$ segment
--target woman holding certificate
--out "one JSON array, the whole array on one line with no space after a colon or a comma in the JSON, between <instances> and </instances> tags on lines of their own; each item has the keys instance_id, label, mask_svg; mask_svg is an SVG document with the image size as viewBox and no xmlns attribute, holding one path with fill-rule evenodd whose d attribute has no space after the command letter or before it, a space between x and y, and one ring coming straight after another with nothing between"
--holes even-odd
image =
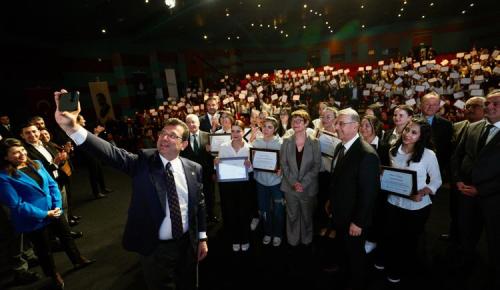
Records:
<instances>
[{"instance_id":1,"label":"woman holding certificate","mask_svg":"<svg viewBox=\"0 0 500 290\"><path fill-rule=\"evenodd\" d=\"M387 200L386 218L382 251L387 271L387 279L393 283L399 283L402 274L411 264L415 264L417 259L416 255L417 245L420 236L423 231L431 209L431 199L429 195L435 194L442 183L436 154L431 149L431 128L428 122L423 118L413 118L407 125L398 140L390 150L390 157L391 167L415 171L417 178L417 192L407 197L389 194ZM376 268L383 269L384 261L377 261Z\"/></svg>"},{"instance_id":2,"label":"woman holding certificate","mask_svg":"<svg viewBox=\"0 0 500 290\"><path fill-rule=\"evenodd\" d=\"M393 129L386 131L380 143L380 149L376 151L378 151L380 156L381 164L387 166L389 165L389 156L388 152L390 147L394 146L396 142L401 135L405 127L410 120L413 116L413 110L411 106L405 105L398 105L394 110L393 117L393 121L395 126Z\"/></svg>"},{"instance_id":3,"label":"woman holding certificate","mask_svg":"<svg viewBox=\"0 0 500 290\"><path fill-rule=\"evenodd\" d=\"M315 204L315 200L318 190L318 176L321 166L321 154L319 141L305 132L310 121L309 114L303 110L297 110L291 114L291 123L294 133L292 136L284 139L281 148L280 157L283 176L281 188L285 193L286 207L286 230L288 243L292 246L304 245L308 245L312 242L313 232L313 213Z\"/></svg>"},{"instance_id":4,"label":"woman holding certificate","mask_svg":"<svg viewBox=\"0 0 500 290\"><path fill-rule=\"evenodd\" d=\"M243 251L248 251L250 246L249 241L250 237L248 223L250 219L251 211L251 198L250 185L247 174L246 178L238 178L238 181L223 181L222 172L218 172L222 215L225 227L232 239L232 248L234 252ZM213 162L218 165L226 160L237 158L243 159L239 166L246 167L244 171L251 170L251 165L249 159L250 145L243 140L243 134L245 126L242 121L238 120L231 126L231 141L221 144L218 156ZM236 168L229 175L242 168Z\"/></svg>"},{"instance_id":5,"label":"woman holding certificate","mask_svg":"<svg viewBox=\"0 0 500 290\"><path fill-rule=\"evenodd\" d=\"M280 188L281 184L281 171L273 172L259 171L256 166L254 169L254 178L256 182L258 201L259 214L263 224L264 232L264 236L262 241L264 245L268 245L272 241L275 247L280 246L282 240L284 225L284 195ZM252 144L253 149L276 150L279 152L282 142L281 138L275 134L278 126L278 121L272 117L268 117L264 119L262 129L263 137L255 140Z\"/></svg>"}]
</instances>

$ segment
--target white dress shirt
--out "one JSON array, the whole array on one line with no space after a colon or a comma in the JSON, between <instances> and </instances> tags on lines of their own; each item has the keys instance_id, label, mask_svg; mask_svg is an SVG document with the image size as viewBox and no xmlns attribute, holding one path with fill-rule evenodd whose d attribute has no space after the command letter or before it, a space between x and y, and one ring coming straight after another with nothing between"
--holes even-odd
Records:
<instances>
[{"instance_id":1,"label":"white dress shirt","mask_svg":"<svg viewBox=\"0 0 500 290\"><path fill-rule=\"evenodd\" d=\"M194 152L195 148L194 147L194 141L196 135L196 140L198 144L198 148L199 147L201 146L200 139L200 130L196 131L198 132L192 133L190 131L190 145Z\"/></svg>"},{"instance_id":2,"label":"white dress shirt","mask_svg":"<svg viewBox=\"0 0 500 290\"><path fill-rule=\"evenodd\" d=\"M409 167L407 164L408 159L411 158L411 154L406 153L402 150L402 146L398 147L397 156L390 155L391 166L396 168L412 170L417 172L417 190L420 190L427 186L432 192L431 194L435 194L441 185L442 183L438 162L435 153L429 149L425 148L421 159L419 163L410 162ZM389 194L388 198L388 202L393 205L408 210L418 210L432 203L429 195L424 195L421 201L417 202L407 198ZM427 174L430 178L430 182L426 184Z\"/></svg>"},{"instance_id":3,"label":"white dress shirt","mask_svg":"<svg viewBox=\"0 0 500 290\"><path fill-rule=\"evenodd\" d=\"M53 163L53 158L49 151L44 147L42 142L41 141L37 144L31 144L39 153L43 155L46 160L51 164L53 164L57 167L56 168L58 167L57 164ZM55 170L52 172L55 179L56 178L58 177L58 171L56 170Z\"/></svg>"},{"instance_id":4,"label":"white dress shirt","mask_svg":"<svg viewBox=\"0 0 500 290\"><path fill-rule=\"evenodd\" d=\"M357 132L356 135L350 140L344 144L345 143L342 143L344 147L344 156L345 156L350 148L357 139L361 137L360 136ZM337 154L337 156L335 156L334 162L331 167L331 170L334 170L337 162L338 156L340 154Z\"/></svg>"},{"instance_id":5,"label":"white dress shirt","mask_svg":"<svg viewBox=\"0 0 500 290\"><path fill-rule=\"evenodd\" d=\"M497 123L492 124L488 121L487 120L487 124L490 124L494 126L491 128L487 138L485 144L488 144L493 138L500 130L500 121L495 122Z\"/></svg>"},{"instance_id":6,"label":"white dress shirt","mask_svg":"<svg viewBox=\"0 0 500 290\"><path fill-rule=\"evenodd\" d=\"M182 220L183 232L184 233L188 231L189 220L188 211L188 189L187 182L183 166L181 161L179 157L169 161L161 155L160 156L164 169L168 162L172 163L171 164L171 169L174 177L179 203ZM171 222L169 210L168 199L165 208L166 214L164 219L160 227L159 232L159 240L168 240L173 239Z\"/></svg>"}]
</instances>

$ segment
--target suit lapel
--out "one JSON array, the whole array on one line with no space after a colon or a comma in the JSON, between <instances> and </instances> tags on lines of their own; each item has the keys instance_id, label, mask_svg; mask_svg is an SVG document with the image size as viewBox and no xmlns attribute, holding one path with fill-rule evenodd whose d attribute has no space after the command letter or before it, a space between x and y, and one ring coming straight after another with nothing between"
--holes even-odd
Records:
<instances>
[{"instance_id":1,"label":"suit lapel","mask_svg":"<svg viewBox=\"0 0 500 290\"><path fill-rule=\"evenodd\" d=\"M306 158L313 155L312 152L310 152L312 149L312 145L309 143L311 142L309 138L307 136L304 144L302 158L301 163L301 167L299 171L299 177L302 178L305 174L306 166L304 166L306 163Z\"/></svg>"},{"instance_id":2,"label":"suit lapel","mask_svg":"<svg viewBox=\"0 0 500 290\"><path fill-rule=\"evenodd\" d=\"M344 165L347 164L349 164L349 159L351 159L354 154L353 152L357 151L359 146L361 145L361 141L360 136L351 146L345 153L344 157L340 160L338 160L338 164L337 164L335 169L340 171L342 170Z\"/></svg>"},{"instance_id":3,"label":"suit lapel","mask_svg":"<svg viewBox=\"0 0 500 290\"><path fill-rule=\"evenodd\" d=\"M20 173L20 177L18 180L27 184L31 186L43 195L45 195L45 193L43 190L43 188L32 178L28 175L26 174L22 171L18 170L19 175ZM35 173L39 175L42 180L42 186L43 186L46 181L44 177L45 176L40 175L38 171L35 168L31 167L34 171Z\"/></svg>"},{"instance_id":4,"label":"suit lapel","mask_svg":"<svg viewBox=\"0 0 500 290\"><path fill-rule=\"evenodd\" d=\"M167 192L165 170L164 167L157 151L150 159L150 165L149 167L150 171L150 175L155 188L156 189L156 193L160 201L161 207L164 213L166 209L166 194Z\"/></svg>"},{"instance_id":5,"label":"suit lapel","mask_svg":"<svg viewBox=\"0 0 500 290\"><path fill-rule=\"evenodd\" d=\"M299 171L296 156L296 143L295 136L294 136L290 138L289 149L289 155L292 163L290 164L295 164L295 166L294 171L297 172L297 176L299 176Z\"/></svg>"},{"instance_id":6,"label":"suit lapel","mask_svg":"<svg viewBox=\"0 0 500 290\"><path fill-rule=\"evenodd\" d=\"M486 153L493 148L497 146L500 141L500 132L497 132L493 138L483 147L479 153L479 155L485 154ZM484 127L481 131L482 132L484 131ZM480 135L482 135L481 133Z\"/></svg>"},{"instance_id":7,"label":"suit lapel","mask_svg":"<svg viewBox=\"0 0 500 290\"><path fill-rule=\"evenodd\" d=\"M194 169L184 158L180 158L183 166L184 172L185 175L188 188L188 199L189 201L188 206L188 210L193 207L191 206L195 200L196 194L198 191L197 187L198 183L196 177L196 173Z\"/></svg>"}]
</instances>

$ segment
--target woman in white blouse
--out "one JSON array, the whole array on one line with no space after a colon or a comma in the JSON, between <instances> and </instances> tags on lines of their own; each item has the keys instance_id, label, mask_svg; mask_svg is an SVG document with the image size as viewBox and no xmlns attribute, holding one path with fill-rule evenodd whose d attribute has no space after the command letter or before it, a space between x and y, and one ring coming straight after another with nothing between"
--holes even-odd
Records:
<instances>
[{"instance_id":1,"label":"woman in white blouse","mask_svg":"<svg viewBox=\"0 0 500 290\"><path fill-rule=\"evenodd\" d=\"M220 113L220 117L219 121L222 127L216 131L214 132L217 134L227 133L231 133L232 124L234 123L234 118L232 114L228 111L221 111Z\"/></svg>"},{"instance_id":2,"label":"woman in white blouse","mask_svg":"<svg viewBox=\"0 0 500 290\"><path fill-rule=\"evenodd\" d=\"M417 171L417 193L408 198L389 194L387 199L386 218L384 234L383 251L385 262L377 261L375 268L382 269L386 266L388 280L393 283L399 283L402 274L406 274L409 266L416 264L416 252L419 239L430 213L432 202L430 196L435 194L442 183L438 162L435 154L431 149L431 127L425 119L419 117L411 120L404 129L401 136L390 150L390 161L392 167Z\"/></svg>"},{"instance_id":3,"label":"woman in white blouse","mask_svg":"<svg viewBox=\"0 0 500 290\"><path fill-rule=\"evenodd\" d=\"M224 222L224 226L231 238L233 251L248 251L250 244L249 245L250 236L248 224L251 214L251 187L249 181L238 181L236 182L220 182L219 185L221 205L221 209ZM218 156L214 161L215 165L219 162L219 158L238 157L243 157L247 158L244 165L250 168L249 153L250 149L250 145L243 140L243 134L245 126L242 121L236 120L231 127L231 134L232 140L228 142L221 144L219 151Z\"/></svg>"}]
</instances>

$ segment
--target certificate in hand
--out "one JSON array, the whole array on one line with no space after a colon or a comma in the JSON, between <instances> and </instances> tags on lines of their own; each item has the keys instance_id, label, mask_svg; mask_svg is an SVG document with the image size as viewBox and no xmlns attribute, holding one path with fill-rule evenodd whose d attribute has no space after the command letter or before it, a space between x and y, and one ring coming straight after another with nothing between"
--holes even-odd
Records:
<instances>
[{"instance_id":1,"label":"certificate in hand","mask_svg":"<svg viewBox=\"0 0 500 290\"><path fill-rule=\"evenodd\" d=\"M255 148L251 148L250 151L251 160L253 169L257 171L274 172L278 171L279 167L279 150L261 149Z\"/></svg>"},{"instance_id":2,"label":"certificate in hand","mask_svg":"<svg viewBox=\"0 0 500 290\"><path fill-rule=\"evenodd\" d=\"M382 166L383 171L381 177L381 190L386 192L392 194L408 198L412 195L417 194L417 176L416 171L394 168L392 167Z\"/></svg>"},{"instance_id":3,"label":"certificate in hand","mask_svg":"<svg viewBox=\"0 0 500 290\"><path fill-rule=\"evenodd\" d=\"M331 133L325 131L319 130L316 136L320 143L320 148L322 155L323 155L334 158L334 151L337 144L341 142L340 140Z\"/></svg>"},{"instance_id":4,"label":"certificate in hand","mask_svg":"<svg viewBox=\"0 0 500 290\"><path fill-rule=\"evenodd\" d=\"M211 150L212 151L210 152L215 154L219 152L219 149L221 144L226 142L231 141L231 134L227 133L223 133L221 134L209 134Z\"/></svg>"},{"instance_id":5,"label":"certificate in hand","mask_svg":"<svg viewBox=\"0 0 500 290\"><path fill-rule=\"evenodd\" d=\"M248 181L248 169L244 164L247 159L246 157L232 157L230 158L219 158L219 162L216 167L217 176L219 182L227 182L244 181Z\"/></svg>"}]
</instances>

